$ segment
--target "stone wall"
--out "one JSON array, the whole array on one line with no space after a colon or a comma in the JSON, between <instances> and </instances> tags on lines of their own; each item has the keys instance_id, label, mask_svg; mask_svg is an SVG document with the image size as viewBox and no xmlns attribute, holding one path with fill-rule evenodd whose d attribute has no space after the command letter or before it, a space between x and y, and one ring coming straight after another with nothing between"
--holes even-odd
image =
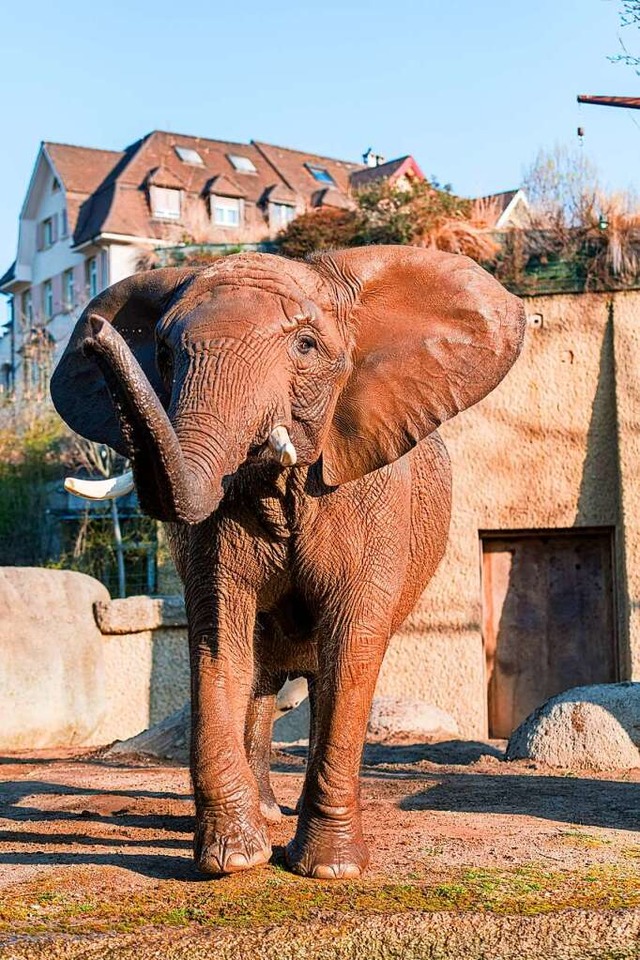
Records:
<instances>
[{"instance_id":1,"label":"stone wall","mask_svg":"<svg viewBox=\"0 0 640 960\"><path fill-rule=\"evenodd\" d=\"M105 685L107 708L101 723L92 734L91 744L102 744L132 736L163 719L184 704L190 697L189 664L185 609L181 597L153 598L142 596L96 603L93 612L103 638L105 670Z\"/></svg>"},{"instance_id":2,"label":"stone wall","mask_svg":"<svg viewBox=\"0 0 640 960\"><path fill-rule=\"evenodd\" d=\"M182 599L142 597L111 601L105 587L93 578L74 572L34 568L0 567L0 749L7 750L76 745L100 745L136 734L182 706L189 699L189 672L186 621Z\"/></svg>"},{"instance_id":3,"label":"stone wall","mask_svg":"<svg viewBox=\"0 0 640 960\"><path fill-rule=\"evenodd\" d=\"M487 701L481 621L481 531L508 531L609 526L615 530L618 637L621 680L640 678L640 494L638 472L640 461L640 391L637 367L640 344L640 296L639 292L608 294L557 295L525 299L528 323L523 354L502 384L487 399L444 426L442 433L452 458L454 493L451 533L445 558L413 614L393 641L378 683L378 693L402 692L428 701L451 713L467 736L487 736Z\"/></svg>"}]
</instances>

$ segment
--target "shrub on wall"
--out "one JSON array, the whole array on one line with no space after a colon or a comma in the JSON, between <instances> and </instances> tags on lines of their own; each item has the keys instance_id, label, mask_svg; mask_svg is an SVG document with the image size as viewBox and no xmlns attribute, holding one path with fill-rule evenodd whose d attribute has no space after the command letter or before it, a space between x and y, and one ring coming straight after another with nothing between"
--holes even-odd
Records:
<instances>
[{"instance_id":1,"label":"shrub on wall","mask_svg":"<svg viewBox=\"0 0 640 960\"><path fill-rule=\"evenodd\" d=\"M397 186L383 180L358 191L354 196L354 209L342 210L321 207L294 219L275 240L278 252L291 257L301 258L315 251L373 244L409 244L469 255L482 262L492 262L499 247L488 229L487 210L442 188L439 184L416 180Z\"/></svg>"},{"instance_id":2,"label":"shrub on wall","mask_svg":"<svg viewBox=\"0 0 640 960\"><path fill-rule=\"evenodd\" d=\"M87 507L71 512L54 508L53 503L61 490L64 476L81 472L88 476L121 470L122 466L111 451L107 453L108 462L100 469L99 463L103 458L98 446L82 439L68 430L47 400L6 401L0 408L0 564L21 566L46 566L80 571L100 579L116 596L119 592L118 563L111 504ZM155 573L156 523L140 514L134 504L119 517L125 562L125 593L146 593L151 572Z\"/></svg>"}]
</instances>

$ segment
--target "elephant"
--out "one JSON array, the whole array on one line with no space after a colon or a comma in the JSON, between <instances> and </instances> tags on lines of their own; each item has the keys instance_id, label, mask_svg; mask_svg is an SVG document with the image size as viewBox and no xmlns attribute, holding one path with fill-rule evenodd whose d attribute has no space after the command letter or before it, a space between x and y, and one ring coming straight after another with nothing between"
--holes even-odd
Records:
<instances>
[{"instance_id":1,"label":"elephant","mask_svg":"<svg viewBox=\"0 0 640 960\"><path fill-rule=\"evenodd\" d=\"M98 294L85 309L52 376L51 393L56 410L73 430L128 457L141 509L166 524L174 561L184 585L190 649L192 723L191 768L196 814L193 854L199 870L214 877L267 863L272 856L267 823L280 813L268 778L275 694L288 676L308 678L311 714L310 746L295 835L285 850L288 867L297 874L323 879L359 877L370 859L360 823L359 774L369 711L380 667L390 639L409 614L443 557L451 511L451 465L437 427L488 394L503 378L520 353L524 329L523 304L478 264L463 256L410 246L372 246L325 252L297 261L269 253L243 252L204 265L160 268L128 277Z\"/></svg>"}]
</instances>

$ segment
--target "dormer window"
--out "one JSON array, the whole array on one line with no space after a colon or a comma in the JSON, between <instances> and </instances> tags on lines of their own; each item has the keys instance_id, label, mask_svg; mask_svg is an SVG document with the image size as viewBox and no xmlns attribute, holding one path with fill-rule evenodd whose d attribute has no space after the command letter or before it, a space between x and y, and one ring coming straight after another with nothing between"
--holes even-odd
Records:
<instances>
[{"instance_id":1,"label":"dormer window","mask_svg":"<svg viewBox=\"0 0 640 960\"><path fill-rule=\"evenodd\" d=\"M240 226L242 220L243 206L243 199L211 195L211 212L213 223L218 226L225 227L236 227Z\"/></svg>"},{"instance_id":2,"label":"dormer window","mask_svg":"<svg viewBox=\"0 0 640 960\"><path fill-rule=\"evenodd\" d=\"M283 229L295 218L296 212L295 206L285 203L269 202L269 215L271 227L276 230Z\"/></svg>"},{"instance_id":3,"label":"dormer window","mask_svg":"<svg viewBox=\"0 0 640 960\"><path fill-rule=\"evenodd\" d=\"M335 181L332 176L326 168L306 163L305 166L313 178L318 182L335 186Z\"/></svg>"},{"instance_id":4,"label":"dormer window","mask_svg":"<svg viewBox=\"0 0 640 960\"><path fill-rule=\"evenodd\" d=\"M169 220L179 220L181 215L181 191L177 189L151 185L150 188L150 200L152 216L158 219Z\"/></svg>"},{"instance_id":5,"label":"dormer window","mask_svg":"<svg viewBox=\"0 0 640 960\"><path fill-rule=\"evenodd\" d=\"M186 147L176 146L174 148L177 155L182 162L193 165L203 166L204 162L199 153L194 149Z\"/></svg>"},{"instance_id":6,"label":"dormer window","mask_svg":"<svg viewBox=\"0 0 640 960\"><path fill-rule=\"evenodd\" d=\"M240 155L230 155L226 155L236 171L243 173L257 174L257 170L253 162L247 157Z\"/></svg>"}]
</instances>

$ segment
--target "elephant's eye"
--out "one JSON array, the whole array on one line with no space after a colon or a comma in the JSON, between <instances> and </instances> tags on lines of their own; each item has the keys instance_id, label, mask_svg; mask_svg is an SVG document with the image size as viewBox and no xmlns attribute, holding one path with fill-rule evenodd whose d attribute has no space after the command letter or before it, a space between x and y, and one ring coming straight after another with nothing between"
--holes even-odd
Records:
<instances>
[{"instance_id":1,"label":"elephant's eye","mask_svg":"<svg viewBox=\"0 0 640 960\"><path fill-rule=\"evenodd\" d=\"M307 355L314 350L317 349L317 340L311 334L302 334L295 340L295 347L298 353L302 355Z\"/></svg>"}]
</instances>

